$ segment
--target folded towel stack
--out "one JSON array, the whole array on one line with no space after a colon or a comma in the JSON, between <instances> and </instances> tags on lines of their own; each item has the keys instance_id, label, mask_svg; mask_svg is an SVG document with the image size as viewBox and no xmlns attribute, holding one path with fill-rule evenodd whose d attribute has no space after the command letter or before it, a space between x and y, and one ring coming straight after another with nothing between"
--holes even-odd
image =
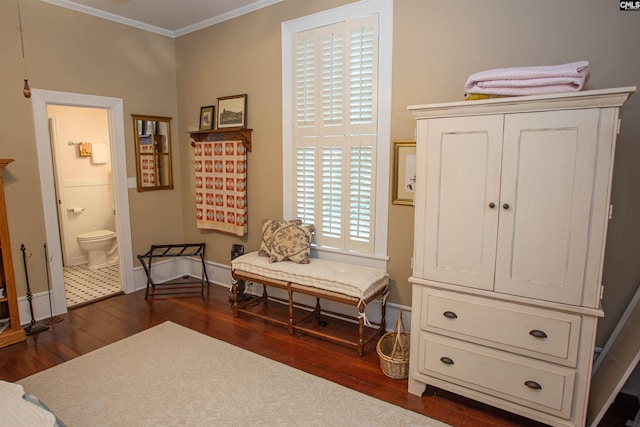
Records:
<instances>
[{"instance_id":1,"label":"folded towel stack","mask_svg":"<svg viewBox=\"0 0 640 427\"><path fill-rule=\"evenodd\" d=\"M465 84L465 94L482 94L510 96L544 94L579 91L583 88L588 76L589 61L579 61L560 65L504 68L483 71L470 75Z\"/></svg>"}]
</instances>

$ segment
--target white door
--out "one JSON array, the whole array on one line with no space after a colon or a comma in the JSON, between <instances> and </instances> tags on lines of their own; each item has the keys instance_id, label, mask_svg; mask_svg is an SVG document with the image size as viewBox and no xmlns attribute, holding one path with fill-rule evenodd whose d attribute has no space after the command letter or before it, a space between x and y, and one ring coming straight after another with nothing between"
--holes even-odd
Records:
<instances>
[{"instance_id":1,"label":"white door","mask_svg":"<svg viewBox=\"0 0 640 427\"><path fill-rule=\"evenodd\" d=\"M425 278L431 280L483 289L493 289L499 202L503 115L434 119L428 121L426 158L418 159L419 165L426 165L426 195L424 207L426 214L423 241L415 244L424 246L423 260L418 258L414 261L423 263Z\"/></svg>"},{"instance_id":2,"label":"white door","mask_svg":"<svg viewBox=\"0 0 640 427\"><path fill-rule=\"evenodd\" d=\"M596 159L599 111L595 108L586 110L516 114L506 116L505 121L499 227L495 291L551 301L580 305L586 266Z\"/></svg>"}]
</instances>

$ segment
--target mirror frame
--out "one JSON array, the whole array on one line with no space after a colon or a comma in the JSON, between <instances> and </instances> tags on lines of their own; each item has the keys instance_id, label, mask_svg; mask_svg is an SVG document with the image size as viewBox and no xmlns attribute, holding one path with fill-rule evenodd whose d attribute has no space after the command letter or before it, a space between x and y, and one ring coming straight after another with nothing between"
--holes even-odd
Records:
<instances>
[{"instance_id":1,"label":"mirror frame","mask_svg":"<svg viewBox=\"0 0 640 427\"><path fill-rule=\"evenodd\" d=\"M160 190L173 189L172 159L171 140L171 117L152 116L146 115L132 114L136 160L136 170L137 192ZM158 122L166 123L166 145L167 149L166 152L157 150L155 142L153 152L149 153L142 153L140 148L141 146L140 138L142 131L139 127L139 122L156 122L150 127L151 131L149 134L152 140L156 142L156 131ZM143 179L141 167L142 161L142 156L153 156L154 163L156 171L160 170L159 166L161 157L167 157L168 171L168 181L165 185L157 182L153 185L143 185Z\"/></svg>"}]
</instances>

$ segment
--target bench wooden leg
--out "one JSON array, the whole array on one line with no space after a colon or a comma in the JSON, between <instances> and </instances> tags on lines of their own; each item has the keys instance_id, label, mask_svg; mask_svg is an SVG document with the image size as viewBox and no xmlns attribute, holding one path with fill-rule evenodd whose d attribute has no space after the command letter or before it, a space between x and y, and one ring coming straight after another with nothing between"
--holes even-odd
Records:
<instances>
[{"instance_id":1,"label":"bench wooden leg","mask_svg":"<svg viewBox=\"0 0 640 427\"><path fill-rule=\"evenodd\" d=\"M386 330L386 292L382 295L381 300L381 315L380 330L380 334L381 336L385 334Z\"/></svg>"},{"instance_id":2,"label":"bench wooden leg","mask_svg":"<svg viewBox=\"0 0 640 427\"><path fill-rule=\"evenodd\" d=\"M237 280L233 279L232 280L232 290L233 300L232 305L234 316L234 317L238 317L239 316L238 311L238 291Z\"/></svg>"},{"instance_id":3,"label":"bench wooden leg","mask_svg":"<svg viewBox=\"0 0 640 427\"><path fill-rule=\"evenodd\" d=\"M293 291L291 286L289 285L287 291L288 289L288 298L289 324L288 326L289 332L292 336L294 333L294 321L293 317L294 313L293 296Z\"/></svg>"},{"instance_id":4,"label":"bench wooden leg","mask_svg":"<svg viewBox=\"0 0 640 427\"><path fill-rule=\"evenodd\" d=\"M364 332L364 328L363 323L364 325L364 321L361 317L359 320L359 339L357 347L358 355L362 357L364 354L364 342L363 338Z\"/></svg>"},{"instance_id":5,"label":"bench wooden leg","mask_svg":"<svg viewBox=\"0 0 640 427\"><path fill-rule=\"evenodd\" d=\"M358 311L360 314L358 317L358 341L357 348L358 354L361 358L364 354L364 316L363 314L365 309L365 305L361 301L358 305Z\"/></svg>"},{"instance_id":6,"label":"bench wooden leg","mask_svg":"<svg viewBox=\"0 0 640 427\"><path fill-rule=\"evenodd\" d=\"M322 324L321 311L320 298L317 297L316 299L315 314L316 322L320 325Z\"/></svg>"}]
</instances>

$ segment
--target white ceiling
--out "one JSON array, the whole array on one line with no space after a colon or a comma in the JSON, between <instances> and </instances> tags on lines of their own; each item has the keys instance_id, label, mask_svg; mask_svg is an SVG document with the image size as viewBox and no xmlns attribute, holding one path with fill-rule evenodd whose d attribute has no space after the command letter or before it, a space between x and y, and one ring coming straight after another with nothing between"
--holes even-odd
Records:
<instances>
[{"instance_id":1,"label":"white ceiling","mask_svg":"<svg viewBox=\"0 0 640 427\"><path fill-rule=\"evenodd\" d=\"M283 0L41 0L48 3L129 25L149 31L172 37L183 35L282 1Z\"/></svg>"}]
</instances>

